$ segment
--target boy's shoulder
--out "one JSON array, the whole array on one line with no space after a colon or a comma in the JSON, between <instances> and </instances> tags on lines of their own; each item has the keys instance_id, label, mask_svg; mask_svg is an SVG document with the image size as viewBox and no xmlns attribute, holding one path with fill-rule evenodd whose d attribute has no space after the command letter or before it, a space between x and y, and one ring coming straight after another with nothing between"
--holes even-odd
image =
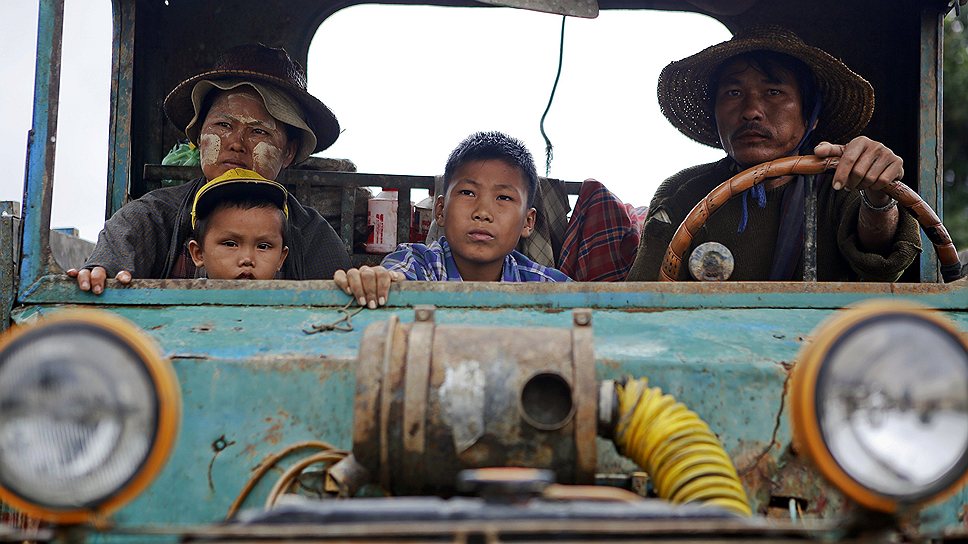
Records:
<instances>
[{"instance_id":1,"label":"boy's shoulder","mask_svg":"<svg viewBox=\"0 0 968 544\"><path fill-rule=\"evenodd\" d=\"M508 256L511 260L515 268L519 281L526 282L568 282L572 280L565 274L554 268L542 265L533 261L525 255L514 249Z\"/></svg>"},{"instance_id":2,"label":"boy's shoulder","mask_svg":"<svg viewBox=\"0 0 968 544\"><path fill-rule=\"evenodd\" d=\"M440 241L435 240L428 244L422 243L404 243L398 244L397 248L386 256L385 259L389 258L392 256L408 254L422 257L443 256L444 252L444 248Z\"/></svg>"}]
</instances>

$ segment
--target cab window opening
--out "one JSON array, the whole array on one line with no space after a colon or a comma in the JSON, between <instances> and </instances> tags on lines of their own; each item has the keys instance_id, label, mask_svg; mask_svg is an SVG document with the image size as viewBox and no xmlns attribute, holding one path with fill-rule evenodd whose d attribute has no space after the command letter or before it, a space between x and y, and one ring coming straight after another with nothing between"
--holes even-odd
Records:
<instances>
[{"instance_id":1,"label":"cab window opening","mask_svg":"<svg viewBox=\"0 0 968 544\"><path fill-rule=\"evenodd\" d=\"M478 131L499 130L523 141L535 157L539 176L578 182L591 177L602 181L625 202L646 207L660 181L689 165L717 160L722 152L688 141L661 116L654 94L658 73L670 60L729 38L729 31L717 20L700 14L651 11L602 12L595 20L567 19L562 74L545 126L555 150L550 172L544 172L544 142L538 127L557 71L561 16L513 9L358 5L341 10L323 21L309 49L309 90L324 98L337 114L344 131L325 155L353 160L359 171L439 176L449 151L466 136Z\"/></svg>"}]
</instances>

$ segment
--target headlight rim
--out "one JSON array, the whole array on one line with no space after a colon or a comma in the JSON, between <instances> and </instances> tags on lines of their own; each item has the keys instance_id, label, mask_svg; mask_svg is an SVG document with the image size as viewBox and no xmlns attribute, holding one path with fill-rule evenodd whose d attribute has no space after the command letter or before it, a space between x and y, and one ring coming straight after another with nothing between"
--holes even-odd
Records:
<instances>
[{"instance_id":1,"label":"headlight rim","mask_svg":"<svg viewBox=\"0 0 968 544\"><path fill-rule=\"evenodd\" d=\"M886 513L895 513L907 508L932 503L951 495L968 482L968 470L948 483L941 482L916 496L901 496L876 491L862 484L849 474L834 457L824 439L819 419L818 402L818 384L823 363L841 342L859 327L873 320L898 315L922 319L944 331L968 352L968 342L956 326L937 311L916 303L880 300L866 302L837 313L818 326L811 335L812 339L801 349L793 374L790 392L792 429L796 448L807 453L821 474L848 497L867 508ZM964 468L968 462L968 450L956 462L956 468Z\"/></svg>"},{"instance_id":2,"label":"headlight rim","mask_svg":"<svg viewBox=\"0 0 968 544\"><path fill-rule=\"evenodd\" d=\"M0 500L31 517L54 523L73 524L96 522L130 502L156 478L173 450L181 418L181 394L177 377L169 361L163 357L157 344L135 324L111 312L87 309L64 311L40 318L37 322L13 327L0 339L0 353L24 340L34 341L29 336L39 334L49 327L74 323L96 329L118 340L136 356L156 395L155 410L155 427L148 450L139 467L113 492L83 507L71 508L59 508L37 502L0 481Z\"/></svg>"}]
</instances>

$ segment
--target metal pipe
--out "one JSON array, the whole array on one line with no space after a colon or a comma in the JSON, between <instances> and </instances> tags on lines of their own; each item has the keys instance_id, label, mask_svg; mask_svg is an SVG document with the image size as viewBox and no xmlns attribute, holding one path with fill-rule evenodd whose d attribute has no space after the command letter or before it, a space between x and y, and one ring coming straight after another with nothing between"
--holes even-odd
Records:
<instances>
[{"instance_id":1,"label":"metal pipe","mask_svg":"<svg viewBox=\"0 0 968 544\"><path fill-rule=\"evenodd\" d=\"M942 88L943 20L944 14L935 7L925 5L921 10L920 33L920 72L918 132L919 147L917 189L923 200L936 211L937 215L943 220L942 178L943 170L941 158L942 150ZM920 282L939 282L939 266L936 249L922 230L922 252L920 262Z\"/></svg>"},{"instance_id":2,"label":"metal pipe","mask_svg":"<svg viewBox=\"0 0 968 544\"><path fill-rule=\"evenodd\" d=\"M803 269L804 281L809 282L817 282L817 208L816 175L805 175L804 210Z\"/></svg>"},{"instance_id":3,"label":"metal pipe","mask_svg":"<svg viewBox=\"0 0 968 544\"><path fill-rule=\"evenodd\" d=\"M28 152L25 184L22 229L23 229L18 298L46 273L50 262L49 234L56 141L63 28L64 0L41 0L39 5L37 51L32 128L28 138Z\"/></svg>"}]
</instances>

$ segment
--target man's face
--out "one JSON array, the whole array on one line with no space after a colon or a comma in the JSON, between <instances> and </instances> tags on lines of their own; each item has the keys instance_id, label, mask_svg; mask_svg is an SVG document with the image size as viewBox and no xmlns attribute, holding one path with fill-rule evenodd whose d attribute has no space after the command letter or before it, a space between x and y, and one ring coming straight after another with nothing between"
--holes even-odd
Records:
<instances>
[{"instance_id":1,"label":"man's face","mask_svg":"<svg viewBox=\"0 0 968 544\"><path fill-rule=\"evenodd\" d=\"M246 209L233 206L214 209L208 218L207 227L200 245L195 239L189 242L189 251L196 266L205 268L210 279L273 279L282 266L288 253L288 248L283 245L283 212L277 208L269 206Z\"/></svg>"},{"instance_id":2,"label":"man's face","mask_svg":"<svg viewBox=\"0 0 968 544\"><path fill-rule=\"evenodd\" d=\"M528 236L533 228L536 210L528 207L528 185L521 170L500 159L471 161L456 169L444 196L438 197L435 207L435 215L438 225L442 227L463 280L471 281L495 281L500 279L505 256L513 250L522 236Z\"/></svg>"},{"instance_id":3,"label":"man's face","mask_svg":"<svg viewBox=\"0 0 968 544\"><path fill-rule=\"evenodd\" d=\"M740 165L751 166L788 155L800 141L806 130L802 111L800 90L792 71L778 67L773 70L773 77L769 77L743 59L735 59L724 65L715 98L715 114L719 136L725 151Z\"/></svg>"},{"instance_id":4,"label":"man's face","mask_svg":"<svg viewBox=\"0 0 968 544\"><path fill-rule=\"evenodd\" d=\"M219 93L208 111L200 131L199 140L201 166L205 176L209 181L234 168L252 169L267 179L276 179L280 171L291 163L297 150L296 142L289 142L285 125L271 117L258 94L252 89L234 90Z\"/></svg>"}]
</instances>

